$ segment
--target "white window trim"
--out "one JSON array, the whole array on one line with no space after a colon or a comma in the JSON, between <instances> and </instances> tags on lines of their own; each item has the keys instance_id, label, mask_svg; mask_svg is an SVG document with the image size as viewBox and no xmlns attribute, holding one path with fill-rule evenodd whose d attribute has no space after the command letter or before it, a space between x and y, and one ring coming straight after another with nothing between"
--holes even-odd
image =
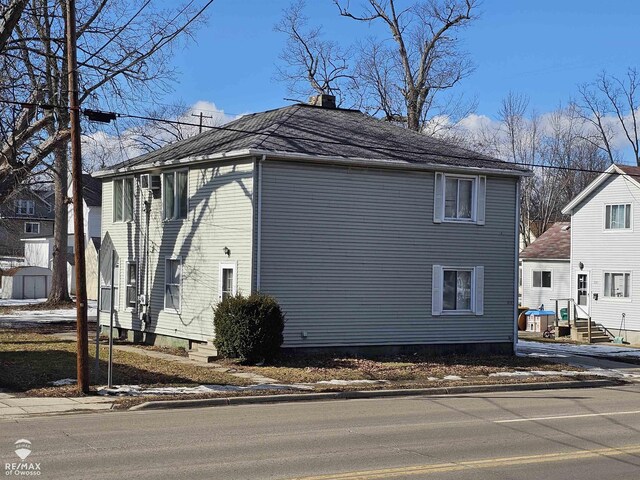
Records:
<instances>
[{"instance_id":1,"label":"white window trim","mask_svg":"<svg viewBox=\"0 0 640 480\"><path fill-rule=\"evenodd\" d=\"M633 272L626 270L611 270L607 271L603 271L602 278L602 294L601 299L606 302L623 303L628 303L632 302L633 296L632 288L633 286ZM621 297L605 296L605 282L606 274L616 274L629 275L629 285L628 287L630 295L627 297Z\"/></svg>"},{"instance_id":2,"label":"white window trim","mask_svg":"<svg viewBox=\"0 0 640 480\"><path fill-rule=\"evenodd\" d=\"M163 222L183 221L189 218L190 204L190 187L189 168L183 168L164 172L162 172L161 187L161 198L162 212L161 210L162 218L161 216ZM187 180L186 189L186 217L165 218L165 203L164 199L165 193L165 176L170 175L174 175L174 210L175 208L175 201L176 191L175 186L176 184L175 177L178 172L185 172Z\"/></svg>"},{"instance_id":3,"label":"white window trim","mask_svg":"<svg viewBox=\"0 0 640 480\"><path fill-rule=\"evenodd\" d=\"M22 215L31 216L35 215L35 201L30 199L20 199L16 200L15 207L16 207L15 211L16 215ZM33 207L30 213L29 211L29 206ZM24 212L21 210L24 204Z\"/></svg>"},{"instance_id":4,"label":"white window trim","mask_svg":"<svg viewBox=\"0 0 640 480\"><path fill-rule=\"evenodd\" d=\"M602 231L607 234L620 233L632 233L634 229L634 221L633 223L634 215L634 204L631 202L624 202L620 203L607 203L603 205L603 227ZM629 214L630 220L630 228L621 228L617 229L607 228L606 221L606 211L608 206L618 206L621 205L630 205L630 210Z\"/></svg>"},{"instance_id":5,"label":"white window trim","mask_svg":"<svg viewBox=\"0 0 640 480\"><path fill-rule=\"evenodd\" d=\"M237 262L224 262L219 264L218 298L220 302L222 300L223 274L223 269L233 269L233 286L232 295L236 295L238 291L237 287L238 283L237 266Z\"/></svg>"},{"instance_id":6,"label":"white window trim","mask_svg":"<svg viewBox=\"0 0 640 480\"><path fill-rule=\"evenodd\" d=\"M41 226L40 222L35 222L25 221L24 229L24 233L39 234L40 234L41 229L40 231ZM35 225L37 225L37 230L39 231L35 232L31 231L32 232L27 232L27 226L28 224Z\"/></svg>"},{"instance_id":7,"label":"white window trim","mask_svg":"<svg viewBox=\"0 0 640 480\"><path fill-rule=\"evenodd\" d=\"M181 256L165 256L164 261L164 273L163 296L163 311L168 312L166 313L181 314L182 313L183 299L183 288L184 282L183 261ZM179 301L179 309L171 308L166 306L167 267L166 266L167 260L178 260L180 263L180 282L179 286L180 290Z\"/></svg>"},{"instance_id":8,"label":"white window trim","mask_svg":"<svg viewBox=\"0 0 640 480\"><path fill-rule=\"evenodd\" d=\"M125 280L125 311L136 312L138 308L138 284L137 286L138 280L138 263L136 259L130 259L126 261ZM130 306L128 300L128 290L130 286L128 279L129 273L129 264L136 264L136 302L135 306Z\"/></svg>"},{"instance_id":9,"label":"white window trim","mask_svg":"<svg viewBox=\"0 0 640 480\"><path fill-rule=\"evenodd\" d=\"M470 266L466 265L462 266L450 265L432 265L432 295L431 299L432 307L431 315L435 317L442 316L484 316L485 266ZM444 271L471 271L471 296L470 301L471 309L463 310L444 310Z\"/></svg>"},{"instance_id":10,"label":"white window trim","mask_svg":"<svg viewBox=\"0 0 640 480\"><path fill-rule=\"evenodd\" d=\"M553 288L554 281L553 280L554 275L553 273L553 269L545 270L547 269L533 269L531 272L531 288L533 288L543 290L552 290ZM549 287L539 286L539 287L534 285L534 273L537 272L548 272L546 271L550 272L550 285ZM543 283L542 280L542 275L541 278L541 284Z\"/></svg>"},{"instance_id":11,"label":"white window trim","mask_svg":"<svg viewBox=\"0 0 640 480\"><path fill-rule=\"evenodd\" d=\"M113 274L114 283L114 287L109 283L102 283L102 276L100 270L98 273L98 278L100 289L100 303L102 302L102 290L109 288L113 293L113 289L114 288L117 289L116 295L111 298L112 303L110 307L113 306L113 311L115 312L120 311L121 304L120 303L121 284L120 281L121 270L120 265L120 259L116 259L116 263L118 266L118 275ZM109 312L110 310L101 310L101 304L96 307L102 312ZM114 297L118 301L114 302Z\"/></svg>"},{"instance_id":12,"label":"white window trim","mask_svg":"<svg viewBox=\"0 0 640 480\"><path fill-rule=\"evenodd\" d=\"M121 177L113 180L112 185L112 219L113 223L128 223L133 222L136 205L136 184L135 177L128 176L126 177ZM126 220L124 219L125 213L125 190L124 183L126 179L131 179L133 184L132 205L132 212L131 219ZM116 212L115 206L116 202L115 194L116 190L115 186L116 182L122 182L122 206L121 204L123 218L120 220L116 220L115 216Z\"/></svg>"},{"instance_id":13,"label":"white window trim","mask_svg":"<svg viewBox=\"0 0 640 480\"><path fill-rule=\"evenodd\" d=\"M478 176L459 174L446 174L445 172L444 176L442 202L442 223L468 223L475 224L477 221L477 214ZM459 179L472 180L471 207L471 218L468 219L464 218L456 218L446 217L446 186L448 177L450 179Z\"/></svg>"}]
</instances>

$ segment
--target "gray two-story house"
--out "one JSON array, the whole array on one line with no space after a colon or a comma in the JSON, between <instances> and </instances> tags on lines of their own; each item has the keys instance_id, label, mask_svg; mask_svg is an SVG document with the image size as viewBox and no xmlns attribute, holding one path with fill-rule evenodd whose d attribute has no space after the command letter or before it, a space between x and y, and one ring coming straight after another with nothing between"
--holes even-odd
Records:
<instances>
[{"instance_id":1,"label":"gray two-story house","mask_svg":"<svg viewBox=\"0 0 640 480\"><path fill-rule=\"evenodd\" d=\"M562 211L571 216L571 261L570 288L578 316L582 318L591 317L593 321L606 327L612 336L620 336L631 342L640 343L640 166L612 165L598 177Z\"/></svg>"},{"instance_id":2,"label":"gray two-story house","mask_svg":"<svg viewBox=\"0 0 640 480\"><path fill-rule=\"evenodd\" d=\"M0 207L0 256L20 257L24 256L24 243L20 240L27 238L44 237L53 235L54 215L52 204L27 186L21 186L6 199Z\"/></svg>"},{"instance_id":3,"label":"gray two-story house","mask_svg":"<svg viewBox=\"0 0 640 480\"><path fill-rule=\"evenodd\" d=\"M286 314L283 347L297 349L413 348L428 345L434 350L513 351L517 292L519 180L527 170L384 122L354 110L338 109L326 95L314 106L299 104L251 115L94 174L103 180L102 232L118 253L114 284L116 326L150 340L160 335L204 343L214 337L213 308L226 295L260 291L276 297ZM102 271L102 309L110 307L110 272ZM103 326L109 315L102 315Z\"/></svg>"}]
</instances>

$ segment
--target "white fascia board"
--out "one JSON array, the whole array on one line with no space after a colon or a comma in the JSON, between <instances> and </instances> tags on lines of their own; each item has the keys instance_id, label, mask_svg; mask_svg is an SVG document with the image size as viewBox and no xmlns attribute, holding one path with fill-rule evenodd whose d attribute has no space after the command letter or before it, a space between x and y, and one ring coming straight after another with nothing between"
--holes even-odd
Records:
<instances>
[{"instance_id":1,"label":"white fascia board","mask_svg":"<svg viewBox=\"0 0 640 480\"><path fill-rule=\"evenodd\" d=\"M462 166L457 166L434 163L423 163L415 164L393 159L377 159L354 157L326 156L286 152L262 150L257 150L251 149L250 153L255 156L262 155L266 155L268 160L278 160L350 166L371 167L386 169L403 170L436 171L459 173L468 173L487 174L518 177L528 177L533 175L533 172L527 171L515 171L499 169Z\"/></svg>"},{"instance_id":2,"label":"white fascia board","mask_svg":"<svg viewBox=\"0 0 640 480\"><path fill-rule=\"evenodd\" d=\"M186 164L194 164L212 161L221 161L235 159L242 157L248 157L252 155L251 150L247 149L233 151L213 154L209 155L191 156L164 162L158 162L151 164L146 163L139 165L134 165L130 167L122 167L118 169L101 170L92 174L93 177L98 178L110 177L114 176L147 171L152 171L161 169L172 168Z\"/></svg>"},{"instance_id":3,"label":"white fascia board","mask_svg":"<svg viewBox=\"0 0 640 480\"><path fill-rule=\"evenodd\" d=\"M585 200L587 196L597 189L603 182L613 174L618 174L623 176L628 179L640 189L640 183L631 176L627 174L615 164L612 164L568 204L562 211L563 215L572 214L574 209Z\"/></svg>"},{"instance_id":4,"label":"white fascia board","mask_svg":"<svg viewBox=\"0 0 640 480\"><path fill-rule=\"evenodd\" d=\"M399 170L438 171L457 173L471 173L518 177L528 177L534 174L530 171L515 171L496 168L486 168L429 163L414 164L393 159L378 159L351 157L313 155L291 152L254 149L244 149L229 152L187 157L155 164L146 163L138 166L124 167L114 170L104 170L93 173L92 176L98 178L109 177L131 173L170 168L187 164L196 164L205 162L230 160L245 157L267 156L266 159L302 162L353 166L370 167Z\"/></svg>"}]
</instances>

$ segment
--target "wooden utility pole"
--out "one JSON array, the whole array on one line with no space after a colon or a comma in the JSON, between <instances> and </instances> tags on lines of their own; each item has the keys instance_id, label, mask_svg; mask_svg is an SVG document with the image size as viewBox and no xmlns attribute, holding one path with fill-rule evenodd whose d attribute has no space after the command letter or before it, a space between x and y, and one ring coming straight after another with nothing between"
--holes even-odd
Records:
<instances>
[{"instance_id":1,"label":"wooden utility pole","mask_svg":"<svg viewBox=\"0 0 640 480\"><path fill-rule=\"evenodd\" d=\"M75 0L66 0L66 35L68 82L70 106L71 149L73 196L75 260L76 289L77 329L77 370L78 388L84 393L89 393L88 333L87 316L87 300L85 268L82 175L80 124L80 109L78 97L77 55L76 46L76 21Z\"/></svg>"},{"instance_id":2,"label":"wooden utility pole","mask_svg":"<svg viewBox=\"0 0 640 480\"><path fill-rule=\"evenodd\" d=\"M204 116L202 111L198 114L193 114L192 112L191 116L199 117L199 133L202 133L203 123L203 118L205 118L210 119L214 117L210 116Z\"/></svg>"}]
</instances>

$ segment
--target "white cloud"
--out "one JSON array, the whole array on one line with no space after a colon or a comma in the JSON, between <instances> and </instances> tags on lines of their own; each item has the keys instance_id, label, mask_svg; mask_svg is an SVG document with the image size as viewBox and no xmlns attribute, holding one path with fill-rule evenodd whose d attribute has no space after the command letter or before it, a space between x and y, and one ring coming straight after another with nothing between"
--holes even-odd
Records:
<instances>
[{"instance_id":1,"label":"white cloud","mask_svg":"<svg viewBox=\"0 0 640 480\"><path fill-rule=\"evenodd\" d=\"M144 115L154 119L144 123L127 121L126 117L116 119L118 124L84 135L82 148L85 169L92 171L132 159L149 151L179 140L190 137L199 133L200 113L202 113L203 132L207 131L207 127L223 125L239 117L227 114L212 102L201 100L186 108L178 106L158 105L154 111ZM174 122L164 122L160 120L170 120Z\"/></svg>"}]
</instances>

